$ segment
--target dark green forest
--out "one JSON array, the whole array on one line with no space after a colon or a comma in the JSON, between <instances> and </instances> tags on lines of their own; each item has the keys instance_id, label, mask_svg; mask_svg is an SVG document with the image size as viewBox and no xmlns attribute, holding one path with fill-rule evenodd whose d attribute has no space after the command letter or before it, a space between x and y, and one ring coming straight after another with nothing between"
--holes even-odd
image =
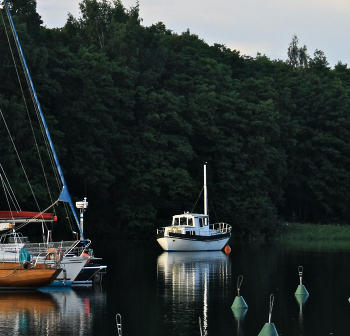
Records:
<instances>
[{"instance_id":1,"label":"dark green forest","mask_svg":"<svg viewBox=\"0 0 350 336\"><path fill-rule=\"evenodd\" d=\"M350 224L350 69L341 62L331 69L324 54L320 49L309 55L306 46L299 46L297 35L286 41L287 60L273 60L258 53L256 57L249 57L219 44L210 45L189 30L179 35L168 29L165 23L159 22L148 27L142 24L138 4L127 10L120 1L83 0L80 5L81 17L69 16L63 28L47 29L36 9L36 0L8 0L26 60L72 197L76 201L87 197L89 207L85 215L86 236L133 237L154 237L157 227L170 224L171 216L186 211L203 212L201 200L193 210L203 185L203 164L207 162L209 206L212 222L219 220L232 224L235 236L272 235L279 232L282 222L334 223ZM40 206L44 208L52 203L47 195L31 135L31 128L23 98L28 92L21 93L7 37L8 23L5 12L1 9L0 48L0 106L27 171ZM35 205L26 186L26 180L6 129L4 119L0 119L0 161L23 210L31 210ZM7 210L5 196L0 196L1 208ZM60 189L55 187L52 198L57 199ZM18 59L19 78L24 76ZM63 215L57 225L65 227Z\"/></svg>"}]
</instances>

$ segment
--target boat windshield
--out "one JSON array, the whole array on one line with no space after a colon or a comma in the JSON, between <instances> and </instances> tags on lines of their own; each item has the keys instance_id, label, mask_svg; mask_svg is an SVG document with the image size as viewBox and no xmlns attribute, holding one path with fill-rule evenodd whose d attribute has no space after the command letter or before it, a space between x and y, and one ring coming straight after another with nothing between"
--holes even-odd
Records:
<instances>
[{"instance_id":1,"label":"boat windshield","mask_svg":"<svg viewBox=\"0 0 350 336\"><path fill-rule=\"evenodd\" d=\"M186 225L193 226L193 218L191 217L175 217L173 223L173 225Z\"/></svg>"}]
</instances>

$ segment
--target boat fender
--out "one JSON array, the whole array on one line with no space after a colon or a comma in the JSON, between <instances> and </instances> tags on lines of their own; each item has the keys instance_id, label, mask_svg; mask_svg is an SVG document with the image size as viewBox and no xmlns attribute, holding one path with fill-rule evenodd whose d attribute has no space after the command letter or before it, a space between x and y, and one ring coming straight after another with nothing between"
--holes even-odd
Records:
<instances>
[{"instance_id":1,"label":"boat fender","mask_svg":"<svg viewBox=\"0 0 350 336\"><path fill-rule=\"evenodd\" d=\"M84 257L90 257L89 254L85 253L82 253L81 256ZM90 258L86 263L87 265L90 261Z\"/></svg>"},{"instance_id":2,"label":"boat fender","mask_svg":"<svg viewBox=\"0 0 350 336\"><path fill-rule=\"evenodd\" d=\"M48 250L46 254L45 260L55 260L59 259L59 256L57 250L55 248L52 248L48 249Z\"/></svg>"},{"instance_id":3,"label":"boat fender","mask_svg":"<svg viewBox=\"0 0 350 336\"><path fill-rule=\"evenodd\" d=\"M231 252L231 249L229 245L226 245L224 249L224 251L227 255L228 254Z\"/></svg>"}]
</instances>

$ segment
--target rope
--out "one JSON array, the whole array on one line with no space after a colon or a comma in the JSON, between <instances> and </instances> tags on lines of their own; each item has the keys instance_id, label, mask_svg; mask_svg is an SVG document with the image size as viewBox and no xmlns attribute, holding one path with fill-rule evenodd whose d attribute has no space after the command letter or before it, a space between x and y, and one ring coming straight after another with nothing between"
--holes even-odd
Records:
<instances>
[{"instance_id":1,"label":"rope","mask_svg":"<svg viewBox=\"0 0 350 336\"><path fill-rule=\"evenodd\" d=\"M241 275L239 275L237 282L237 288L238 296L240 296L240 288L243 281L243 276Z\"/></svg>"},{"instance_id":2,"label":"rope","mask_svg":"<svg viewBox=\"0 0 350 336\"><path fill-rule=\"evenodd\" d=\"M59 199L56 201L51 205L44 210L40 212L35 216L19 226L19 227L16 228L16 231L20 230L22 228L26 225L38 218L40 216L52 207L59 202Z\"/></svg>"},{"instance_id":3,"label":"rope","mask_svg":"<svg viewBox=\"0 0 350 336\"><path fill-rule=\"evenodd\" d=\"M20 263L15 269L6 276L0 277L1 278L6 278L10 276L17 270L18 270L18 269L21 265ZM23 271L26 271L28 269L23 269Z\"/></svg>"}]
</instances>

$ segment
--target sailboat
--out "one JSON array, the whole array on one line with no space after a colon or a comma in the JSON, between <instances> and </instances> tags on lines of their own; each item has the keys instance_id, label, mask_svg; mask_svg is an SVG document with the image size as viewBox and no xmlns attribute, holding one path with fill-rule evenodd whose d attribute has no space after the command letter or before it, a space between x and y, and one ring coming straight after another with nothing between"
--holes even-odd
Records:
<instances>
[{"instance_id":1,"label":"sailboat","mask_svg":"<svg viewBox=\"0 0 350 336\"><path fill-rule=\"evenodd\" d=\"M0 290L19 290L37 289L51 284L57 277L62 270L58 264L54 265L54 266L42 264L19 263L3 262L0 265Z\"/></svg>"},{"instance_id":2,"label":"sailboat","mask_svg":"<svg viewBox=\"0 0 350 336\"><path fill-rule=\"evenodd\" d=\"M8 4L6 0L4 0L4 5L19 54L36 110L40 116L40 119L56 168L62 184L62 190L57 201L43 211L36 213L30 218L33 213L20 211L10 211L10 215L0 216L0 230L7 230L9 231L1 236L0 256L0 260L4 261L11 256L15 259L19 257L19 250L24 247L36 262L41 262L44 258L48 262L54 263L59 258L64 271L62 280L58 278L54 283L58 284L71 285L82 271L89 261L94 260L93 250L89 247L90 241L85 239L82 228L82 215L79 222L59 161L54 148L48 128L37 97L18 37L12 18ZM22 226L30 222L38 220L42 222L56 220L56 217L51 218L46 212L60 201L68 203L77 226L80 233L80 237L77 241L67 242L53 242L50 238L50 232L48 232L46 241L37 245L30 243L27 237L23 237L17 232L16 223ZM85 284L88 284L92 277L96 275L100 272L105 272L106 266L97 265L97 269L91 277L90 272L85 279ZM86 197L84 203L86 207L83 206L84 212L87 206ZM78 209L82 202L77 202ZM89 268L94 264L91 261Z\"/></svg>"},{"instance_id":3,"label":"sailboat","mask_svg":"<svg viewBox=\"0 0 350 336\"><path fill-rule=\"evenodd\" d=\"M223 222L212 224L209 223L209 219L207 203L206 165L205 163L204 168L204 214L191 213L187 212L182 214L173 216L172 221L172 225L157 229L157 241L165 251L217 251L224 248L231 236L232 226Z\"/></svg>"}]
</instances>

